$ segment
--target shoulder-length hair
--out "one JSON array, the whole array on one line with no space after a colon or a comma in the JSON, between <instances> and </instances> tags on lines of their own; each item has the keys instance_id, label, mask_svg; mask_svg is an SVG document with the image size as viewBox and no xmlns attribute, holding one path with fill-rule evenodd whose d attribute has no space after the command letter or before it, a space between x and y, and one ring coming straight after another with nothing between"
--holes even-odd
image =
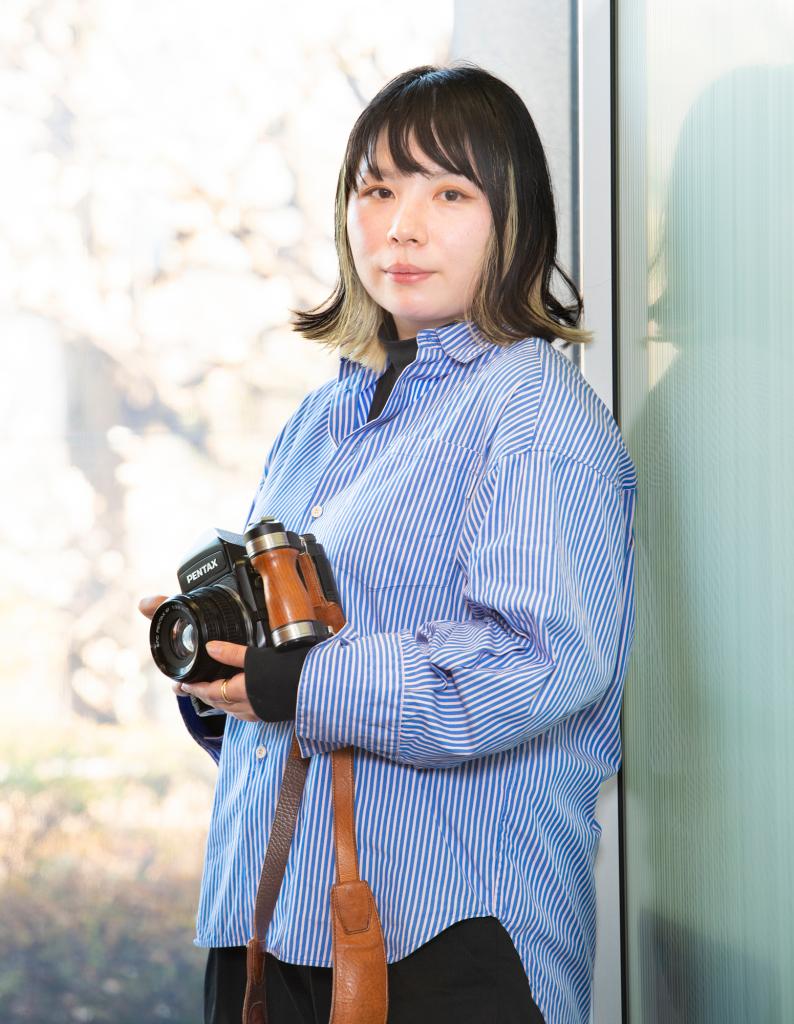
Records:
<instances>
[{"instance_id":1,"label":"shoulder-length hair","mask_svg":"<svg viewBox=\"0 0 794 1024\"><path fill-rule=\"evenodd\" d=\"M355 269L346 227L348 201L363 165L379 176L375 155L379 136L385 129L389 152L396 167L405 174L428 172L412 158L409 147L413 138L423 154L448 171L468 177L488 197L493 221L479 280L465 314L493 344L505 346L530 335L552 341L557 337L568 343L587 343L593 333L579 327L584 304L576 285L556 261L557 231L554 199L546 157L536 127L523 101L511 87L483 69L468 62L456 62L448 67L420 66L393 78L362 111L350 134L338 181L335 208L335 241L340 270L338 283L328 299L308 311L293 310L293 329L348 358L379 371L385 367L386 353L378 338L379 330L389 323L386 311L367 294ZM552 293L550 281L556 269L574 299L567 306Z\"/></svg>"}]
</instances>

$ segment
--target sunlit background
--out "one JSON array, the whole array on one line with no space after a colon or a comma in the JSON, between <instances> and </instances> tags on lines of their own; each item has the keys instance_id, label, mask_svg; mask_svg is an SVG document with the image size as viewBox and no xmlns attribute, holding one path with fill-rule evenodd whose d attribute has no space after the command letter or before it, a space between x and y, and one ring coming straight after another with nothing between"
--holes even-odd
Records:
<instances>
[{"instance_id":1,"label":"sunlit background","mask_svg":"<svg viewBox=\"0 0 794 1024\"><path fill-rule=\"evenodd\" d=\"M4 482L0 511L0 637L5 658L4 735L0 765L0 1021L199 1021L204 954L190 945L215 767L184 732L167 680L150 661L147 624L135 609L141 594L175 592L177 562L196 536L212 525L240 531L270 443L303 394L337 372L334 358L289 330L289 308L316 305L335 284L332 202L346 138L360 109L389 78L410 66L447 60L453 4L405 1L397 17L386 3L300 3L97 0L4 0L0 12L0 451Z\"/></svg>"}]
</instances>

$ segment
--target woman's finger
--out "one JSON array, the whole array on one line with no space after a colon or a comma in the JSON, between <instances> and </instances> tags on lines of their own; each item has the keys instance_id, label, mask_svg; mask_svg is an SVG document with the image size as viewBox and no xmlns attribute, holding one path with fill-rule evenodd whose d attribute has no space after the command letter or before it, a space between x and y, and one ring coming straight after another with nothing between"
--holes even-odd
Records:
<instances>
[{"instance_id":1,"label":"woman's finger","mask_svg":"<svg viewBox=\"0 0 794 1024\"><path fill-rule=\"evenodd\" d=\"M159 606L168 598L163 595L157 595L155 596L149 596L142 598L139 602L138 607L141 613L150 620Z\"/></svg>"},{"instance_id":2,"label":"woman's finger","mask_svg":"<svg viewBox=\"0 0 794 1024\"><path fill-rule=\"evenodd\" d=\"M213 682L185 684L182 685L182 694L186 693L197 697L210 705L225 709L231 704L247 702L244 673L239 673L226 680L218 680Z\"/></svg>"},{"instance_id":3,"label":"woman's finger","mask_svg":"<svg viewBox=\"0 0 794 1024\"><path fill-rule=\"evenodd\" d=\"M223 664L240 669L244 668L245 655L247 648L243 645L220 641L211 641L206 644L207 653L215 660Z\"/></svg>"}]
</instances>

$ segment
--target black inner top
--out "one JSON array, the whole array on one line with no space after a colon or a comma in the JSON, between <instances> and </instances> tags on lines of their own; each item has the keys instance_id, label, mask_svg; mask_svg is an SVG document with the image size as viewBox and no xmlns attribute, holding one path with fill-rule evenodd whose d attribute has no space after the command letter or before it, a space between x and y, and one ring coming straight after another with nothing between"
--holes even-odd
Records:
<instances>
[{"instance_id":1,"label":"black inner top","mask_svg":"<svg viewBox=\"0 0 794 1024\"><path fill-rule=\"evenodd\" d=\"M418 346L417 337L405 340L391 339L382 339L382 343L387 352L390 365L395 369L397 377L415 358L418 352Z\"/></svg>"}]
</instances>

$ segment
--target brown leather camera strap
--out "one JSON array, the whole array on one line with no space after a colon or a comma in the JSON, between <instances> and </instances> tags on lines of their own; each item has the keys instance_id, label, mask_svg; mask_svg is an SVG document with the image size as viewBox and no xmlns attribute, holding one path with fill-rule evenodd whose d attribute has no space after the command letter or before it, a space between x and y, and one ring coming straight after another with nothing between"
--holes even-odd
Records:
<instances>
[{"instance_id":1,"label":"brown leather camera strap","mask_svg":"<svg viewBox=\"0 0 794 1024\"><path fill-rule=\"evenodd\" d=\"M296 736L293 731L292 743L286 764L280 792L255 901L253 936L247 944L247 981L243 1012L243 1024L268 1024L265 979L265 938L280 890L293 837L300 803L305 783L309 761L301 756Z\"/></svg>"},{"instance_id":2,"label":"brown leather camera strap","mask_svg":"<svg viewBox=\"0 0 794 1024\"><path fill-rule=\"evenodd\" d=\"M356 823L353 818L353 796L352 745L331 753L334 801L334 845L336 853L336 884L331 887L331 925L333 932L334 983L331 998L331 1024L385 1024L388 1011L388 979L386 969L386 950L375 900L369 885L359 878L359 859L356 849Z\"/></svg>"},{"instance_id":3,"label":"brown leather camera strap","mask_svg":"<svg viewBox=\"0 0 794 1024\"><path fill-rule=\"evenodd\" d=\"M355 838L353 747L332 751L334 834L337 880L331 890L333 981L330 1024L385 1024L388 1010L388 988L386 954L380 921L372 892L367 882L360 879Z\"/></svg>"},{"instance_id":4,"label":"brown leather camera strap","mask_svg":"<svg viewBox=\"0 0 794 1024\"><path fill-rule=\"evenodd\" d=\"M355 833L353 747L332 751L333 814L336 879L330 894L332 933L333 986L330 1024L386 1024L388 1001L386 954L379 917L373 895L367 882L360 880ZM243 1024L268 1024L265 975L265 939L280 890L293 837L310 758L303 759L294 732L255 901L253 937L249 940L247 950L247 982L243 1012ZM338 630L345 622L340 606L326 600L310 556L301 554L298 559L317 618Z\"/></svg>"},{"instance_id":5,"label":"brown leather camera strap","mask_svg":"<svg viewBox=\"0 0 794 1024\"><path fill-rule=\"evenodd\" d=\"M388 984L385 949L379 917L372 892L367 882L360 879L355 838L353 747L332 751L332 778L336 867L336 883L332 886L330 899L332 930L333 985L330 1024L385 1024L388 1010ZM255 902L254 933L247 946L247 983L243 1012L243 1024L268 1024L265 973L265 939L279 893L294 832L309 761L301 757L294 733Z\"/></svg>"}]
</instances>

